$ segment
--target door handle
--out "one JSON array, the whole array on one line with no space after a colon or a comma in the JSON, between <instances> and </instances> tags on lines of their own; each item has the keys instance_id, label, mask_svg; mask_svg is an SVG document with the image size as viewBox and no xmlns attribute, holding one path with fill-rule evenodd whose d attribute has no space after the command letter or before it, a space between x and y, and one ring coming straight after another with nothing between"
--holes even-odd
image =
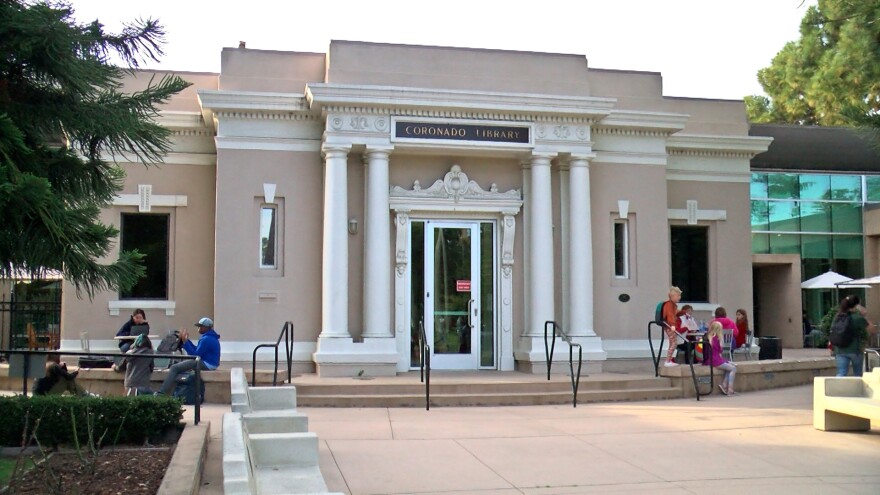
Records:
<instances>
[{"instance_id":1,"label":"door handle","mask_svg":"<svg viewBox=\"0 0 880 495\"><path fill-rule=\"evenodd\" d=\"M473 319L474 311L472 311L473 303L475 302L474 299L469 299L468 304L468 324L469 328L473 329L474 325L473 324Z\"/></svg>"}]
</instances>

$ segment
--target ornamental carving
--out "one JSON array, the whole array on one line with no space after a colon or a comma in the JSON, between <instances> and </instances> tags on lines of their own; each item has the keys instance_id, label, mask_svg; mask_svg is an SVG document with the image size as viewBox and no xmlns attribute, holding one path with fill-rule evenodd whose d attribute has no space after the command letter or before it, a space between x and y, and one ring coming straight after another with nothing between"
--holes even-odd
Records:
<instances>
[{"instance_id":1,"label":"ornamental carving","mask_svg":"<svg viewBox=\"0 0 880 495\"><path fill-rule=\"evenodd\" d=\"M361 116L355 116L351 118L350 123L351 128L355 130L363 130L367 128L369 124L367 117Z\"/></svg>"},{"instance_id":2,"label":"ornamental carving","mask_svg":"<svg viewBox=\"0 0 880 495\"><path fill-rule=\"evenodd\" d=\"M333 117L329 119L329 124L332 129L337 130L337 131L342 129L343 125L343 120L342 118L337 116L338 117Z\"/></svg>"},{"instance_id":3,"label":"ornamental carving","mask_svg":"<svg viewBox=\"0 0 880 495\"><path fill-rule=\"evenodd\" d=\"M520 191L515 189L499 193L497 185L493 183L487 191L474 181L470 180L459 165L453 165L448 173L446 173L443 179L435 181L429 188L423 189L418 181L414 181L412 190L407 190L399 186L393 186L390 192L391 196L398 197L423 198L440 198L451 199L457 202L462 199L512 199L517 200L521 199Z\"/></svg>"}]
</instances>

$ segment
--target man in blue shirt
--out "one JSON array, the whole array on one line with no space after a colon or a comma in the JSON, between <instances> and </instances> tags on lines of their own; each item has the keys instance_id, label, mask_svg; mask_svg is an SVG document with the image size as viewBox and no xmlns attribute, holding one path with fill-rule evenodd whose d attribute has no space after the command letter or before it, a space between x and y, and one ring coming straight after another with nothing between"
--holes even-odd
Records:
<instances>
[{"instance_id":1,"label":"man in blue shirt","mask_svg":"<svg viewBox=\"0 0 880 495\"><path fill-rule=\"evenodd\" d=\"M195 325L198 329L200 336L197 345L192 343L188 336L188 332L183 328L179 335L182 343L182 347L188 354L201 357L199 370L215 370L219 366L221 350L219 341L220 337L215 331L213 321L207 317L202 317ZM170 366L168 375L157 393L168 395L173 389L179 374L195 369L197 360L186 360Z\"/></svg>"}]
</instances>

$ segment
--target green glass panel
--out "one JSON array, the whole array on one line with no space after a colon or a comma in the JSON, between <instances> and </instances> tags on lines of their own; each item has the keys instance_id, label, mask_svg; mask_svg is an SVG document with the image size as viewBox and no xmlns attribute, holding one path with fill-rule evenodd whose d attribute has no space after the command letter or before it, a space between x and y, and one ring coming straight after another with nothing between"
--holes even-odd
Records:
<instances>
[{"instance_id":1,"label":"green glass panel","mask_svg":"<svg viewBox=\"0 0 880 495\"><path fill-rule=\"evenodd\" d=\"M863 241L861 236L833 236L833 252L835 260L849 259L852 260L863 260ZM852 277L854 275L847 275Z\"/></svg>"},{"instance_id":2,"label":"green glass panel","mask_svg":"<svg viewBox=\"0 0 880 495\"><path fill-rule=\"evenodd\" d=\"M832 231L836 233L858 233L862 232L862 210L861 206L854 204L833 203L831 206Z\"/></svg>"},{"instance_id":3,"label":"green glass panel","mask_svg":"<svg viewBox=\"0 0 880 495\"><path fill-rule=\"evenodd\" d=\"M424 305L424 221L411 221L411 228L411 299L411 366L419 367L420 350L419 345L420 325L423 325Z\"/></svg>"},{"instance_id":4,"label":"green glass panel","mask_svg":"<svg viewBox=\"0 0 880 495\"><path fill-rule=\"evenodd\" d=\"M825 200L830 199L831 179L829 175L804 174L799 176L800 192L800 199L806 199Z\"/></svg>"},{"instance_id":5,"label":"green glass panel","mask_svg":"<svg viewBox=\"0 0 880 495\"><path fill-rule=\"evenodd\" d=\"M433 327L434 336L432 349L434 354L471 354L470 328L468 318L470 291L460 291L457 286L458 281L471 280L471 232L470 228L447 227L434 229L434 282L433 293L434 303L433 316L434 320Z\"/></svg>"},{"instance_id":6,"label":"green glass panel","mask_svg":"<svg viewBox=\"0 0 880 495\"><path fill-rule=\"evenodd\" d=\"M769 230L774 231L796 232L800 231L798 202L794 201L772 201L768 203L769 219Z\"/></svg>"},{"instance_id":7,"label":"green glass panel","mask_svg":"<svg viewBox=\"0 0 880 495\"><path fill-rule=\"evenodd\" d=\"M831 232L831 203L810 201L811 202L803 201L800 204L801 230L805 232Z\"/></svg>"},{"instance_id":8,"label":"green glass panel","mask_svg":"<svg viewBox=\"0 0 880 495\"><path fill-rule=\"evenodd\" d=\"M753 200L751 203L751 229L754 231L762 231L769 230L769 207L767 201Z\"/></svg>"},{"instance_id":9,"label":"green glass panel","mask_svg":"<svg viewBox=\"0 0 880 495\"><path fill-rule=\"evenodd\" d=\"M821 259L827 259L831 258L832 252L832 241L831 236L826 235L822 236L814 235L801 235L801 242L802 243L801 252L802 258Z\"/></svg>"},{"instance_id":10,"label":"green glass panel","mask_svg":"<svg viewBox=\"0 0 880 495\"><path fill-rule=\"evenodd\" d=\"M752 250L753 254L770 254L769 239L769 234L752 234Z\"/></svg>"},{"instance_id":11,"label":"green glass panel","mask_svg":"<svg viewBox=\"0 0 880 495\"><path fill-rule=\"evenodd\" d=\"M480 366L490 367L495 365L494 342L495 338L494 325L495 321L494 304L494 223L480 223L480 260L481 302L480 329Z\"/></svg>"},{"instance_id":12,"label":"green glass panel","mask_svg":"<svg viewBox=\"0 0 880 495\"><path fill-rule=\"evenodd\" d=\"M750 193L750 197L756 199L764 199L768 197L768 190L767 175L763 173L751 173Z\"/></svg>"},{"instance_id":13,"label":"green glass panel","mask_svg":"<svg viewBox=\"0 0 880 495\"><path fill-rule=\"evenodd\" d=\"M773 173L768 175L768 197L771 199L798 199L799 189L800 188L797 174L785 174Z\"/></svg>"},{"instance_id":14,"label":"green glass panel","mask_svg":"<svg viewBox=\"0 0 880 495\"><path fill-rule=\"evenodd\" d=\"M800 234L770 234L770 254L800 254Z\"/></svg>"},{"instance_id":15,"label":"green glass panel","mask_svg":"<svg viewBox=\"0 0 880 495\"><path fill-rule=\"evenodd\" d=\"M866 176L865 178L867 194L867 201L876 202L880 202L880 176Z\"/></svg>"},{"instance_id":16,"label":"green glass panel","mask_svg":"<svg viewBox=\"0 0 880 495\"><path fill-rule=\"evenodd\" d=\"M820 275L831 269L830 248L831 241L830 237L825 237L829 245L828 252L828 256L824 258L804 258L802 261L802 281L804 281Z\"/></svg>"},{"instance_id":17,"label":"green glass panel","mask_svg":"<svg viewBox=\"0 0 880 495\"><path fill-rule=\"evenodd\" d=\"M833 175L831 178L831 188L832 190L831 199L836 200L856 201L861 202L861 177L850 175Z\"/></svg>"}]
</instances>

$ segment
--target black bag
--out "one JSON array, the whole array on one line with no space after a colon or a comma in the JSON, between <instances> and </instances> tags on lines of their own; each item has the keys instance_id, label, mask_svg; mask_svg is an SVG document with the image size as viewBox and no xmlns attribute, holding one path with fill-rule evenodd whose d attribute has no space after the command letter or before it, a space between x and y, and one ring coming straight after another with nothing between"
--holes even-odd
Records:
<instances>
[{"instance_id":1,"label":"black bag","mask_svg":"<svg viewBox=\"0 0 880 495\"><path fill-rule=\"evenodd\" d=\"M174 353L178 351L181 347L180 337L179 339L178 331L174 331L168 333L161 341L156 349L156 353Z\"/></svg>"},{"instance_id":2,"label":"black bag","mask_svg":"<svg viewBox=\"0 0 880 495\"><path fill-rule=\"evenodd\" d=\"M109 358L105 357L97 356L85 356L80 358L78 366L81 368L111 368L113 364L113 360Z\"/></svg>"},{"instance_id":3,"label":"black bag","mask_svg":"<svg viewBox=\"0 0 880 495\"><path fill-rule=\"evenodd\" d=\"M832 345L839 347L846 347L850 345L854 338L854 330L852 322L852 316L848 313L838 313L833 320L829 333L829 339Z\"/></svg>"},{"instance_id":4,"label":"black bag","mask_svg":"<svg viewBox=\"0 0 880 495\"><path fill-rule=\"evenodd\" d=\"M183 374L177 379L177 383L173 392L173 397L181 399L185 405L195 405L196 398L195 375L194 370ZM204 402L205 390L205 384L204 379L200 380L199 400L200 404Z\"/></svg>"}]
</instances>

